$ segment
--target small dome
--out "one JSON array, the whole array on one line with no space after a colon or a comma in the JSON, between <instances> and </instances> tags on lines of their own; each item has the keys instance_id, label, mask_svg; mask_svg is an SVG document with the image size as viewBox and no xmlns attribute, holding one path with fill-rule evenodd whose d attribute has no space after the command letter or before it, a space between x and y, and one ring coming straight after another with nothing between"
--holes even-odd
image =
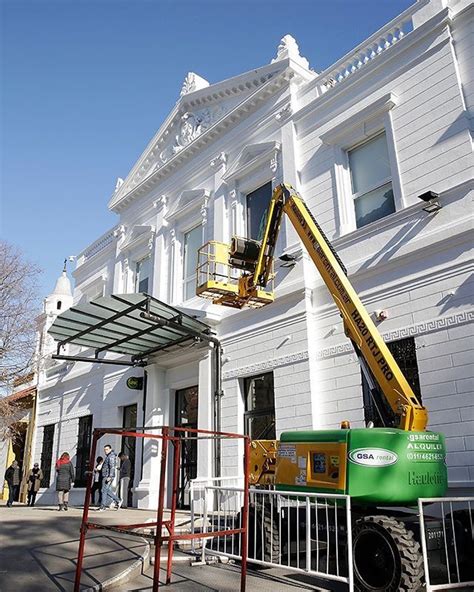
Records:
<instances>
[{"instance_id":1,"label":"small dome","mask_svg":"<svg viewBox=\"0 0 474 592\"><path fill-rule=\"evenodd\" d=\"M71 283L67 275L66 271L63 271L61 275L57 280L55 287L51 295L64 296L72 296Z\"/></svg>"}]
</instances>

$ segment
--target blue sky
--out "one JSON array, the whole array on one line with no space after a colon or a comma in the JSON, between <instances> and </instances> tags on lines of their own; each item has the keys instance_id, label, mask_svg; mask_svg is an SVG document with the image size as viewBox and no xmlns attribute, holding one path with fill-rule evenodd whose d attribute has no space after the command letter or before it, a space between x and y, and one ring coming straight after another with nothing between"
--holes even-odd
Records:
<instances>
[{"instance_id":1,"label":"blue sky","mask_svg":"<svg viewBox=\"0 0 474 592\"><path fill-rule=\"evenodd\" d=\"M22 249L26 257L38 263L42 270L40 298L51 292L66 256L76 254L118 221L106 208L118 176L125 177L178 98L183 79L188 71L194 71L213 83L268 63L274 56L280 38L288 32L297 39L301 52L317 72L324 69L413 3L409 0L193 0L54 0L1 0L1 82L3 93L1 108L1 236Z\"/></svg>"}]
</instances>

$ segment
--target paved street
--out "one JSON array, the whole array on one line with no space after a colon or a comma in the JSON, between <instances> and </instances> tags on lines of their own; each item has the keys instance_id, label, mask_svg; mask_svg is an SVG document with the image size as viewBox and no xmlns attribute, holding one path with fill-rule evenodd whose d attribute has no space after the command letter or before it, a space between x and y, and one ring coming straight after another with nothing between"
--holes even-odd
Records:
<instances>
[{"instance_id":1,"label":"paved street","mask_svg":"<svg viewBox=\"0 0 474 592\"><path fill-rule=\"evenodd\" d=\"M0 592L72 592L73 586L82 509L72 508L67 512L59 513L55 507L38 506L33 509L19 504L9 509L0 501L0 588ZM107 589L119 592L152 590L152 568L149 564L148 546L139 538L104 530L88 535L81 584L82 590L102 584L128 570L132 570L130 580L109 584ZM238 565L191 566L188 556L178 552L173 563L173 582L167 589L173 592L231 592L240 590L240 569ZM304 576L275 569L250 570L247 580L247 591L252 592L299 592L305 590L321 590ZM101 513L91 512L91 519L99 523L116 524L118 516L123 523L138 523L153 519L153 512L131 509ZM180 513L176 522L186 527L187 516Z\"/></svg>"}]
</instances>

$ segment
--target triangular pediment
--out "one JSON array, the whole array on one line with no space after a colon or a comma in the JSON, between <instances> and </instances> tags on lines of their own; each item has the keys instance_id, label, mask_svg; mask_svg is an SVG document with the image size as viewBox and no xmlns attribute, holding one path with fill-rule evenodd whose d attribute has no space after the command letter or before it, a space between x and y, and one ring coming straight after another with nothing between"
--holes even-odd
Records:
<instances>
[{"instance_id":1,"label":"triangular pediment","mask_svg":"<svg viewBox=\"0 0 474 592\"><path fill-rule=\"evenodd\" d=\"M134 225L126 235L124 242L120 246L121 250L129 249L138 245L139 244L149 240L155 231L155 227L151 225Z\"/></svg>"},{"instance_id":2,"label":"triangular pediment","mask_svg":"<svg viewBox=\"0 0 474 592\"><path fill-rule=\"evenodd\" d=\"M267 142L249 145L245 146L234 162L231 163L223 178L227 182L233 179L237 176L240 176L252 169L258 166L265 160L270 160L280 148L280 144L275 141Z\"/></svg>"},{"instance_id":3,"label":"triangular pediment","mask_svg":"<svg viewBox=\"0 0 474 592\"><path fill-rule=\"evenodd\" d=\"M166 215L166 219L169 221L188 214L192 210L200 209L206 206L210 195L209 191L205 189L196 189L194 190L186 190L181 193L176 201L175 201Z\"/></svg>"},{"instance_id":4,"label":"triangular pediment","mask_svg":"<svg viewBox=\"0 0 474 592\"><path fill-rule=\"evenodd\" d=\"M238 118L250 114L254 108L274 91L295 76L310 77L316 75L282 54L277 60L265 66L215 84L207 85L207 81L197 75L190 73L186 78L177 103L124 181L118 183L109 205L110 209L117 210L135 196L151 187L157 178L195 152L203 142L201 138L215 136L214 132L219 126L225 129L229 123L235 124Z\"/></svg>"}]
</instances>

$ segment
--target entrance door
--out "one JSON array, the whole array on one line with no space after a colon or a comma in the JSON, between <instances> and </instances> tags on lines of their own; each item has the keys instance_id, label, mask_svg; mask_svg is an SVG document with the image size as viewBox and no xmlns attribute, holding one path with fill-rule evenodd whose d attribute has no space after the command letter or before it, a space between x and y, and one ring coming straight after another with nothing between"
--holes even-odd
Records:
<instances>
[{"instance_id":1,"label":"entrance door","mask_svg":"<svg viewBox=\"0 0 474 592\"><path fill-rule=\"evenodd\" d=\"M197 477L197 440L183 440L181 448L181 453L178 496L177 507L181 509L189 508L190 504L189 493L190 480ZM185 427L195 429L198 427L198 387L194 386L176 391L176 414L175 423L176 427Z\"/></svg>"}]
</instances>

